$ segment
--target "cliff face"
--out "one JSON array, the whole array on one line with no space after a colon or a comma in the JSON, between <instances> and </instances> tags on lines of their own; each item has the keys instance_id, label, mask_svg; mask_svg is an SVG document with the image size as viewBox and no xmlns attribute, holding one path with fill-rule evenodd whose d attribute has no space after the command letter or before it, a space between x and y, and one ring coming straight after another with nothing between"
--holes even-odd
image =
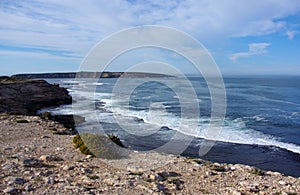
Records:
<instances>
[{"instance_id":1,"label":"cliff face","mask_svg":"<svg viewBox=\"0 0 300 195\"><path fill-rule=\"evenodd\" d=\"M73 101L67 90L57 85L50 84L43 80L14 79L10 78L0 78L0 113L6 112L7 113L21 114L30 115L35 115L38 110L42 108L62 105L63 104L69 104Z\"/></svg>"}]
</instances>

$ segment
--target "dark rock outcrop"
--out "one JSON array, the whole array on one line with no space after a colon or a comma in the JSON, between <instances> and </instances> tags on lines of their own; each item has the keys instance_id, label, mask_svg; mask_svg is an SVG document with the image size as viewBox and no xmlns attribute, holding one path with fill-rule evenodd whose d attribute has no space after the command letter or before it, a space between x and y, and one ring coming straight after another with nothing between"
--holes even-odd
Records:
<instances>
[{"instance_id":1,"label":"dark rock outcrop","mask_svg":"<svg viewBox=\"0 0 300 195\"><path fill-rule=\"evenodd\" d=\"M81 116L75 115L52 115L48 118L51 120L59 122L59 123L64 125L65 128L73 129L74 130L77 122L79 125L80 123L85 122L85 118Z\"/></svg>"},{"instance_id":2,"label":"dark rock outcrop","mask_svg":"<svg viewBox=\"0 0 300 195\"><path fill-rule=\"evenodd\" d=\"M67 90L57 85L50 84L43 80L30 80L26 79L12 78L2 77L0 80L0 113L20 114L29 115L35 115L38 110L42 108L49 107L58 106L64 104L69 104L73 101Z\"/></svg>"}]
</instances>

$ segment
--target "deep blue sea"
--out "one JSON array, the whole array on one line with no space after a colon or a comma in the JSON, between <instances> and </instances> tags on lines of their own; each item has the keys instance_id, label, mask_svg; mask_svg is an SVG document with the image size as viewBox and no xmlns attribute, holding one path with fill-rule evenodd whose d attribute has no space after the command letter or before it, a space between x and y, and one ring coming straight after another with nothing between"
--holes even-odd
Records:
<instances>
[{"instance_id":1,"label":"deep blue sea","mask_svg":"<svg viewBox=\"0 0 300 195\"><path fill-rule=\"evenodd\" d=\"M300 177L300 77L284 76L251 76L247 77L223 77L226 90L226 117L220 134L215 138L216 142L210 151L200 158L216 162L239 163L253 165L262 169L277 171L289 175ZM185 104L181 100L189 101L189 94L183 97L178 97L176 90L181 91L184 95L186 89L177 82L175 78L164 78L174 84L171 88L153 79L145 80L131 92L129 101L117 95L113 91L118 78L106 78L93 82L86 79L81 80L61 79L47 79L51 83L58 83L62 86L68 88L74 99L81 104L80 110L75 113L71 106L64 106L49 110L55 114L80 114L87 118L86 126L91 125L96 132L95 123L99 123L106 133L114 133L120 137L126 146L136 150L145 151L152 150L168 142L177 133L183 106L188 106L184 109L193 112L194 107L189 108L190 104ZM210 121L212 102L210 92L204 79L197 77L188 77L197 95L197 101L200 111L198 120L186 116L184 120L191 124L196 124L198 133L193 137L192 142L188 145L181 155L185 156L198 157L199 148L205 136L202 132L208 125ZM97 121L90 111L90 107L96 107ZM149 127L158 128L157 131L145 132ZM128 83L132 82L133 78L128 78ZM130 132L127 131L125 127L130 128ZM74 90L80 89L80 93ZM94 93L91 89L96 89Z\"/></svg>"}]
</instances>

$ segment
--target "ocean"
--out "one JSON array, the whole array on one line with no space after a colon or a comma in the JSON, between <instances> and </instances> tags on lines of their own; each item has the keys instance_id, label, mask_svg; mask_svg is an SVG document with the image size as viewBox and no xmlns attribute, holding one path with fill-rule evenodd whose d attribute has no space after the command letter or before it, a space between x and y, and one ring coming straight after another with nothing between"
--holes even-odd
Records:
<instances>
[{"instance_id":1,"label":"ocean","mask_svg":"<svg viewBox=\"0 0 300 195\"><path fill-rule=\"evenodd\" d=\"M182 156L199 157L199 149L206 137L205 132L210 123L212 103L211 92L203 78L195 77L187 77L192 86L197 98L189 99L191 97L186 88L174 78L162 78L166 81L174 85L168 86L152 78L138 79L129 78L122 80L123 84L127 82L141 83L130 91L129 99L123 98L121 88L118 92L114 92L119 78L110 78L100 79L96 82L88 79L46 79L51 83L57 83L68 89L80 108L74 111L71 105L66 105L47 109L54 114L78 114L86 117L85 128L97 132L99 127L104 133L117 135L129 149L141 151L156 150L171 140L179 132L185 134L180 127L182 121L189 126L196 126L197 133L187 136L192 138L188 140L178 138L176 143ZM241 76L239 77L224 77L224 81L226 92L226 113L223 124L220 128L220 132L215 138L213 147L201 158L215 162L226 163L239 163L254 166L266 170L278 171L287 175L300 177L300 77L286 76ZM194 109L199 107L199 117L192 116ZM178 96L177 90L186 95ZM182 116L183 112L190 113L191 117L187 114ZM177 148L173 147L171 153Z\"/></svg>"}]
</instances>

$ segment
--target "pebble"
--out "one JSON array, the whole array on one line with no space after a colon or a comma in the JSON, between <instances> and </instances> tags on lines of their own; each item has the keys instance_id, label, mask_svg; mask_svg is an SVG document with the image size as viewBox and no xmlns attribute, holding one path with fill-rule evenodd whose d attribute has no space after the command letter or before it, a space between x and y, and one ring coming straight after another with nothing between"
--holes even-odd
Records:
<instances>
[{"instance_id":1,"label":"pebble","mask_svg":"<svg viewBox=\"0 0 300 195\"><path fill-rule=\"evenodd\" d=\"M52 177L46 177L45 179L45 183L48 184L49 184L53 185L55 182L54 178Z\"/></svg>"},{"instance_id":2,"label":"pebble","mask_svg":"<svg viewBox=\"0 0 300 195\"><path fill-rule=\"evenodd\" d=\"M146 171L142 168L140 167L136 167L132 166L134 167L127 167L127 171L134 173L142 173Z\"/></svg>"},{"instance_id":3,"label":"pebble","mask_svg":"<svg viewBox=\"0 0 300 195\"><path fill-rule=\"evenodd\" d=\"M80 170L84 173L92 173L92 170L88 168L83 168Z\"/></svg>"},{"instance_id":4,"label":"pebble","mask_svg":"<svg viewBox=\"0 0 300 195\"><path fill-rule=\"evenodd\" d=\"M67 165L63 166L62 170L66 171L73 170L74 170L75 167L73 166L72 166Z\"/></svg>"},{"instance_id":5,"label":"pebble","mask_svg":"<svg viewBox=\"0 0 300 195\"><path fill-rule=\"evenodd\" d=\"M5 170L9 170L14 168L15 167L16 167L15 163L11 162L6 163L2 164L2 169Z\"/></svg>"},{"instance_id":6,"label":"pebble","mask_svg":"<svg viewBox=\"0 0 300 195\"><path fill-rule=\"evenodd\" d=\"M9 194L18 194L18 189L10 187L6 188L3 192Z\"/></svg>"},{"instance_id":7,"label":"pebble","mask_svg":"<svg viewBox=\"0 0 300 195\"><path fill-rule=\"evenodd\" d=\"M6 178L6 182L9 184L7 185L10 185L16 184L21 185L23 184L27 181L22 178L14 177L9 176L11 177Z\"/></svg>"},{"instance_id":8,"label":"pebble","mask_svg":"<svg viewBox=\"0 0 300 195\"><path fill-rule=\"evenodd\" d=\"M165 191L165 186L163 184L157 183L156 186L159 191Z\"/></svg>"},{"instance_id":9,"label":"pebble","mask_svg":"<svg viewBox=\"0 0 300 195\"><path fill-rule=\"evenodd\" d=\"M59 147L58 147L54 150L56 151L60 151L60 152L64 150L63 148Z\"/></svg>"},{"instance_id":10,"label":"pebble","mask_svg":"<svg viewBox=\"0 0 300 195\"><path fill-rule=\"evenodd\" d=\"M24 189L27 191L33 191L34 190L31 185L27 185L27 187L26 185Z\"/></svg>"},{"instance_id":11,"label":"pebble","mask_svg":"<svg viewBox=\"0 0 300 195\"><path fill-rule=\"evenodd\" d=\"M31 157L31 158L23 160L22 165L25 167L35 167L40 165L41 163L41 161L33 157Z\"/></svg>"},{"instance_id":12,"label":"pebble","mask_svg":"<svg viewBox=\"0 0 300 195\"><path fill-rule=\"evenodd\" d=\"M62 161L63 159L57 156L51 155L43 155L38 159L45 162L56 161Z\"/></svg>"},{"instance_id":13,"label":"pebble","mask_svg":"<svg viewBox=\"0 0 300 195\"><path fill-rule=\"evenodd\" d=\"M287 183L286 182L281 180L282 181L277 182L281 185L286 185Z\"/></svg>"},{"instance_id":14,"label":"pebble","mask_svg":"<svg viewBox=\"0 0 300 195\"><path fill-rule=\"evenodd\" d=\"M156 179L156 176L154 175L149 175L149 177L148 175L149 179L154 180Z\"/></svg>"}]
</instances>

